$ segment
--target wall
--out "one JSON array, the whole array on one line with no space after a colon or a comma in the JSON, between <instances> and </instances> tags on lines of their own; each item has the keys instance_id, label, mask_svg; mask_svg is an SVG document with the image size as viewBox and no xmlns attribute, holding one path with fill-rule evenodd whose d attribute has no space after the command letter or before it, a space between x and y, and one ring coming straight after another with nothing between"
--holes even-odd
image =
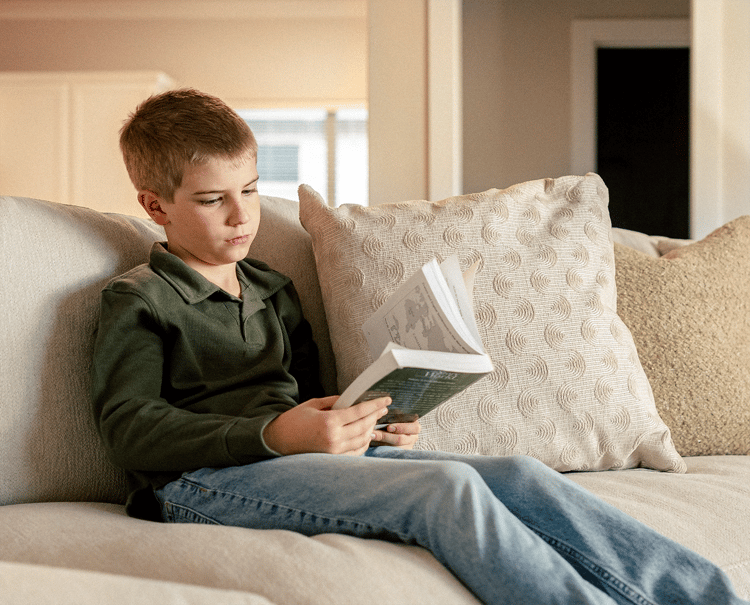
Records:
<instances>
[{"instance_id":1,"label":"wall","mask_svg":"<svg viewBox=\"0 0 750 605\"><path fill-rule=\"evenodd\" d=\"M369 70L369 201L371 205L388 202L427 198L428 177L427 134L427 2L411 0L368 0Z\"/></svg>"},{"instance_id":2,"label":"wall","mask_svg":"<svg viewBox=\"0 0 750 605\"><path fill-rule=\"evenodd\" d=\"M181 84L196 86L223 97L238 106L341 104L366 104L368 99L368 53L372 53L374 81L392 83L369 92L374 101L371 139L381 139L378 169L371 174L371 192L387 200L426 196L428 189L428 89L426 60L428 8L445 0L96 0L3 0L0 4L0 71L127 70L164 70ZM573 19L620 18L687 18L694 10L693 29L702 67L696 73L703 106L692 129L703 137L693 146L695 207L704 208L698 234L750 210L750 125L748 0L691 0L646 0L462 0L463 125L463 192L474 192L536 178L570 173L570 30ZM400 116L382 109L402 102L406 109ZM407 29L393 46L389 29ZM368 25L368 7L379 7ZM400 179L392 178L396 166Z\"/></svg>"},{"instance_id":3,"label":"wall","mask_svg":"<svg viewBox=\"0 0 750 605\"><path fill-rule=\"evenodd\" d=\"M0 4L0 72L128 72L157 71L169 74L177 86L192 86L221 97L236 108L279 106L335 107L367 104L367 0L162 0L155 2L144 0L3 0ZM123 178L107 180L117 191L100 192L114 211L139 213L131 186L120 161L115 137L111 160ZM63 195L50 196L35 182L22 194L55 198L57 202L86 203ZM123 103L122 121L140 98ZM57 166L45 167L36 162L28 170L55 171Z\"/></svg>"},{"instance_id":4,"label":"wall","mask_svg":"<svg viewBox=\"0 0 750 605\"><path fill-rule=\"evenodd\" d=\"M288 106L311 105L365 104L367 99L367 29L365 0L198 0L193 2L129 0L4 0L0 5L0 71L152 70L166 72L182 86L193 86L245 107L279 104Z\"/></svg>"},{"instance_id":5,"label":"wall","mask_svg":"<svg viewBox=\"0 0 750 605\"><path fill-rule=\"evenodd\" d=\"M690 16L690 0L569 0L463 0L463 33L464 191L469 192L483 191L491 187L505 187L525 180L569 174L571 170L570 153L571 88L570 73L570 30L573 19L657 17L684 18Z\"/></svg>"},{"instance_id":6,"label":"wall","mask_svg":"<svg viewBox=\"0 0 750 605\"><path fill-rule=\"evenodd\" d=\"M750 214L750 68L750 3L746 0L693 0L693 36L691 110L691 223L694 237L702 237L726 222L741 215Z\"/></svg>"}]
</instances>

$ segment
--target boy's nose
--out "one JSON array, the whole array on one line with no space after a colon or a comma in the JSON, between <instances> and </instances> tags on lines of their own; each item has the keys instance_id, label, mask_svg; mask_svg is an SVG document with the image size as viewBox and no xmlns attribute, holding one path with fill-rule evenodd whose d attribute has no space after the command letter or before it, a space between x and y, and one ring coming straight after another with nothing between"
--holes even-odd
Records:
<instances>
[{"instance_id":1,"label":"boy's nose","mask_svg":"<svg viewBox=\"0 0 750 605\"><path fill-rule=\"evenodd\" d=\"M230 221L232 225L238 225L243 224L248 222L250 218L250 214L247 209L243 200L241 199L234 202L233 206L233 210L230 216Z\"/></svg>"}]
</instances>

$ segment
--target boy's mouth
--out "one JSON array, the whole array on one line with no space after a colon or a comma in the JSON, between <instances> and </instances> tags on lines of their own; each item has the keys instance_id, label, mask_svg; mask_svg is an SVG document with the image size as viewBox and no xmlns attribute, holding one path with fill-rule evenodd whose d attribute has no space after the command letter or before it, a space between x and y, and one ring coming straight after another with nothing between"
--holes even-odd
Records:
<instances>
[{"instance_id":1,"label":"boy's mouth","mask_svg":"<svg viewBox=\"0 0 750 605\"><path fill-rule=\"evenodd\" d=\"M249 235L244 235L228 240L227 240L230 244L235 245L239 245L247 243L250 237Z\"/></svg>"}]
</instances>

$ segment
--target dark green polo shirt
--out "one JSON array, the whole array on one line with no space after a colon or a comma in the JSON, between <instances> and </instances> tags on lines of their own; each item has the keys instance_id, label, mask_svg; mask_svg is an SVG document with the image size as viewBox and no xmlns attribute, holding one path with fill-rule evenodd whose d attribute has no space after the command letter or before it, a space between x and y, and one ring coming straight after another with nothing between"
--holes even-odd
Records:
<instances>
[{"instance_id":1,"label":"dark green polo shirt","mask_svg":"<svg viewBox=\"0 0 750 605\"><path fill-rule=\"evenodd\" d=\"M239 299L217 287L166 250L165 244L154 244L148 265L141 265L110 282L102 292L100 321L94 350L92 391L95 422L111 461L127 471L133 485L127 511L135 516L154 518L153 490L179 477L182 472L205 467L220 467L248 464L277 454L264 445L262 430L277 415L304 400L323 395L318 380L318 360L309 325L302 316L297 294L288 278L249 258L236 266L243 294Z\"/></svg>"}]
</instances>

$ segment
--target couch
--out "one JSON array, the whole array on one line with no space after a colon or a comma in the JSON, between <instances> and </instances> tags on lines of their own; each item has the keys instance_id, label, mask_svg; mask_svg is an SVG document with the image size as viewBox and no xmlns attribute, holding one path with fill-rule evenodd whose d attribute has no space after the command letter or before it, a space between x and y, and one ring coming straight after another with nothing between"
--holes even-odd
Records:
<instances>
[{"instance_id":1,"label":"couch","mask_svg":"<svg viewBox=\"0 0 750 605\"><path fill-rule=\"evenodd\" d=\"M123 473L108 462L96 434L88 405L89 366L101 287L112 277L146 260L152 242L163 239L162 230L144 218L101 213L88 208L18 197L0 197L2 281L0 408L0 596L8 604L91 603L355 604L380 602L414 604L475 604L479 601L428 553L418 547L330 534L311 538L284 531L255 531L221 526L157 524L125 516L126 486ZM340 347L347 336L328 327L346 315L331 299L340 287L362 286L363 259L348 257L343 243L326 241L331 235L360 233L364 214L374 221L363 249L372 256L388 252L372 238L372 229L396 230L406 211L418 210L414 233L397 237L414 250L431 247L429 230L445 219L441 242L450 250L477 252L467 233L472 227L471 209L490 204L496 223L482 217L479 228L504 264L514 255L499 242L504 228L515 234L521 254L531 248L531 227L545 224L548 208L556 223L542 234L559 238L537 248L532 260L549 269L547 253L572 227L584 196L600 196L602 204L588 206L584 232L592 239L604 237L604 267L632 252L623 262L631 271L616 276L629 284L631 299L617 302L631 314L630 331L618 336L658 359L678 345L672 341L650 346L649 335L668 327L653 324L638 332L638 314L660 294L650 281L642 300L636 296L638 263L661 268L663 254L686 254L700 242L677 241L609 227L606 211L606 187L594 176L554 179L435 203L415 202L392 204L393 215L382 209L325 209L310 188L300 188L301 202L263 196L261 225L250 254L293 277L322 354L321 378L328 392L336 392L349 380L351 353ZM509 452L537 454L588 490L669 537L713 560L729 575L741 597L750 598L750 455L741 435L712 446L709 431L724 431L691 416L703 439L677 439L684 415L675 411L686 396L662 409L655 368L630 353L630 386L642 366L651 382L640 388L648 430L660 437L647 448L663 452L649 459L642 436L624 453L601 439L591 455L582 447L553 456L555 437L544 431L517 431L515 440L500 439L502 428L462 431L462 412L454 410L435 420L424 418L425 446L498 455ZM493 324L479 283L474 302L484 335L502 330L502 318ZM586 298L595 313L615 313L615 305ZM324 267L342 267L343 285L332 282ZM725 422L720 402L712 402L706 414ZM674 321L702 324L710 320L685 313ZM598 378L600 408L612 391ZM574 261L583 264L584 249L577 245L570 249ZM744 331L750 312L734 318L734 326ZM510 389L511 383L489 382L490 392ZM531 373L527 380L539 384L552 378ZM521 409L520 423L533 416L534 407ZM453 442L441 441L447 429L460 436ZM582 284L568 269L566 279L578 289ZM480 249L484 272L493 261ZM614 292L600 268L596 279ZM612 421L619 432L626 432L620 415ZM490 286L500 293L504 282L496 277ZM523 315L516 325L533 326L533 320ZM518 344L507 332L502 342L512 347ZM750 410L750 399L731 403ZM487 420L491 401L478 414ZM596 216L599 231L590 227L590 216ZM649 406L653 392L658 413ZM703 403L691 398L689 408Z\"/></svg>"}]
</instances>

